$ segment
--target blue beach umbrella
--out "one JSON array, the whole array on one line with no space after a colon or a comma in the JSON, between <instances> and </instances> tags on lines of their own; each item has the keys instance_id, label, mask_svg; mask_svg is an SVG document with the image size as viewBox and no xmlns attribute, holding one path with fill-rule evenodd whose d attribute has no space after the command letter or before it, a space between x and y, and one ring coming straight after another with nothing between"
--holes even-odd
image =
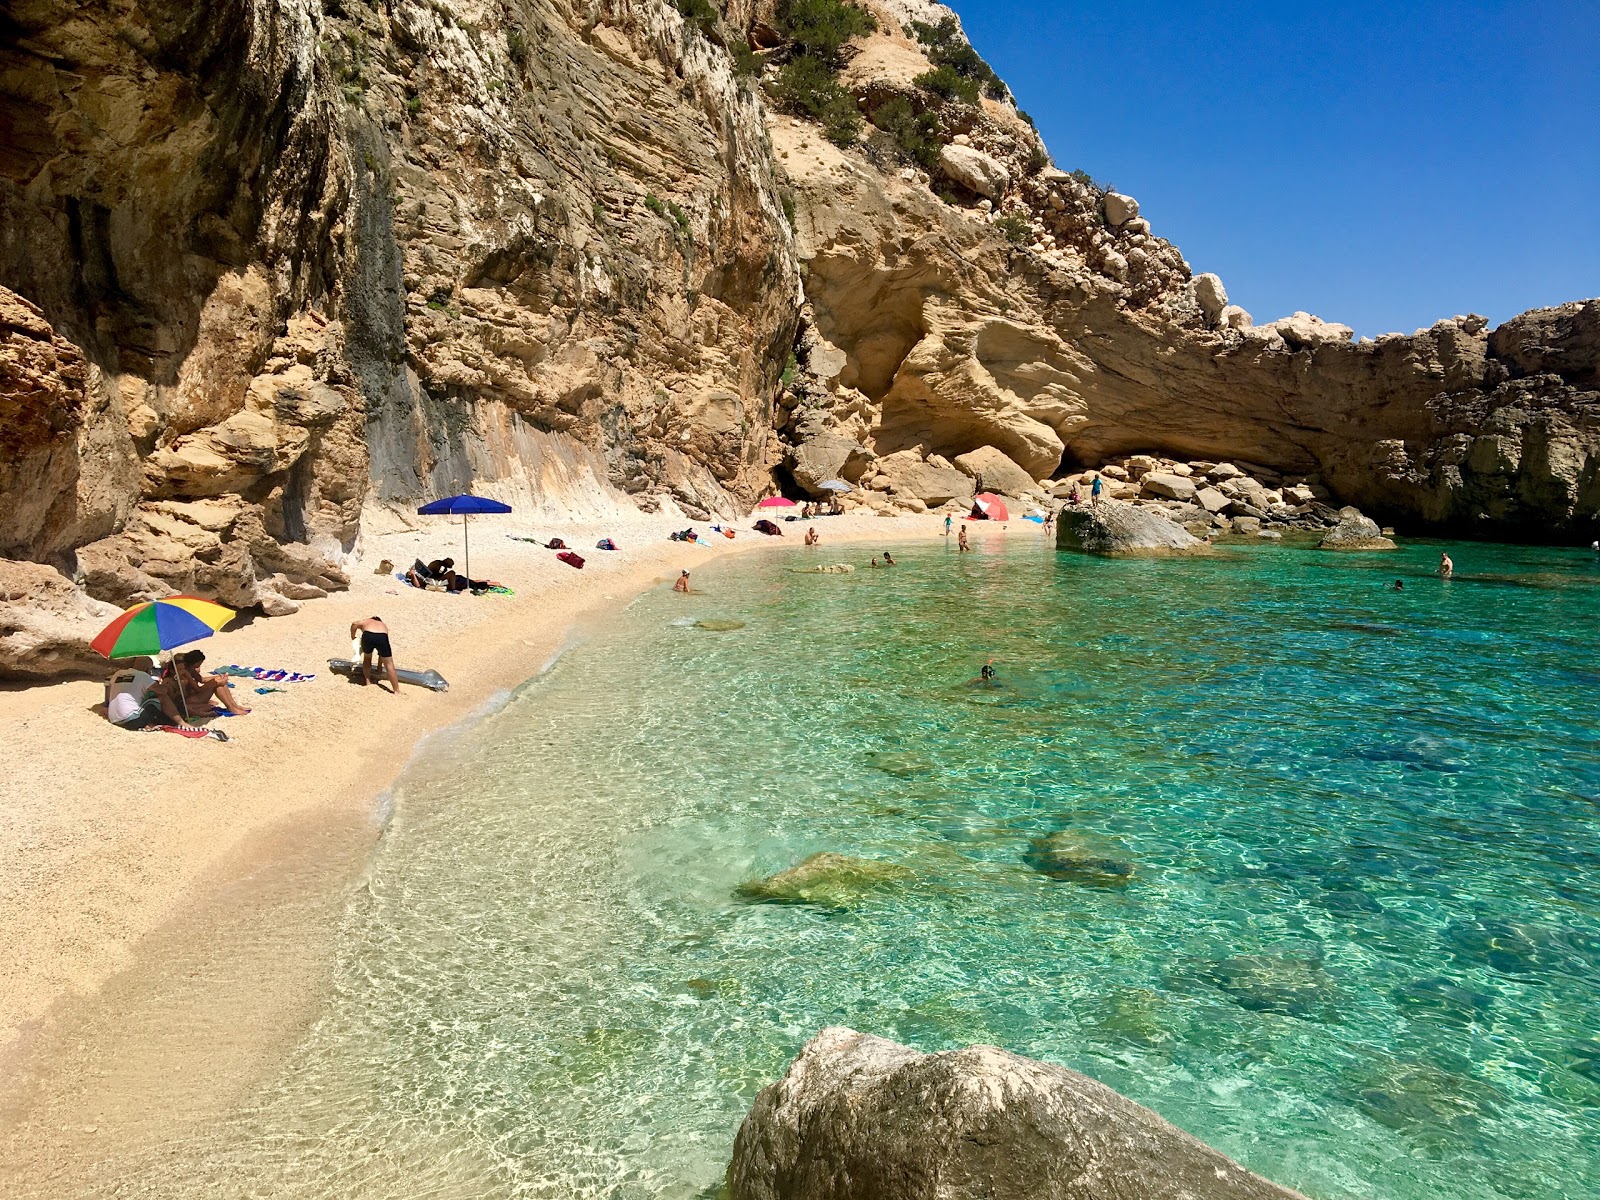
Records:
<instances>
[{"instance_id":1,"label":"blue beach umbrella","mask_svg":"<svg viewBox=\"0 0 1600 1200\"><path fill-rule=\"evenodd\" d=\"M512 512L511 506L495 500L464 494L436 500L420 507L417 511L419 515L463 515L464 553L464 574L468 579L472 578L470 570L470 544L467 530L469 515L490 513L504 514Z\"/></svg>"}]
</instances>

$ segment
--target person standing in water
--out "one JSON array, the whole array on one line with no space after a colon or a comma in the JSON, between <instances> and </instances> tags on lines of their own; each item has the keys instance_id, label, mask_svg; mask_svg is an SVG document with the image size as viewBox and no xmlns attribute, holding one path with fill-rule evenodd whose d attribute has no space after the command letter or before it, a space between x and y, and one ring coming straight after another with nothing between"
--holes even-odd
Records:
<instances>
[{"instance_id":1,"label":"person standing in water","mask_svg":"<svg viewBox=\"0 0 1600 1200\"><path fill-rule=\"evenodd\" d=\"M813 546L818 544L819 539L814 527L808 527L804 540L805 546Z\"/></svg>"},{"instance_id":2,"label":"person standing in water","mask_svg":"<svg viewBox=\"0 0 1600 1200\"><path fill-rule=\"evenodd\" d=\"M964 524L959 530L958 539L958 552L966 552L970 550L970 546L968 540L967 528Z\"/></svg>"},{"instance_id":3,"label":"person standing in water","mask_svg":"<svg viewBox=\"0 0 1600 1200\"><path fill-rule=\"evenodd\" d=\"M1449 578L1453 576L1453 562L1450 558L1447 553L1441 552L1438 574L1444 578Z\"/></svg>"},{"instance_id":4,"label":"person standing in water","mask_svg":"<svg viewBox=\"0 0 1600 1200\"><path fill-rule=\"evenodd\" d=\"M398 678L393 661L392 648L386 624L377 615L369 618L353 622L350 628L351 639L360 638L362 686L371 684L370 670L372 657L377 657L379 667L386 671L392 693L398 696Z\"/></svg>"}]
</instances>

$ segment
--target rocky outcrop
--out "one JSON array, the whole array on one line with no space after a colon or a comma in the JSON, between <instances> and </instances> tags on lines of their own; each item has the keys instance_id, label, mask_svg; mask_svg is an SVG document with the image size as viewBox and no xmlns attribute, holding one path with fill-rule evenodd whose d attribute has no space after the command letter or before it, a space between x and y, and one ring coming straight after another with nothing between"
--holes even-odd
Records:
<instances>
[{"instance_id":1,"label":"rocky outcrop","mask_svg":"<svg viewBox=\"0 0 1600 1200\"><path fill-rule=\"evenodd\" d=\"M107 661L89 648L89 642L119 613L118 607L88 598L66 576L46 565L0 559L0 679L34 680L56 678L66 675L104 675L109 669Z\"/></svg>"},{"instance_id":2,"label":"rocky outcrop","mask_svg":"<svg viewBox=\"0 0 1600 1200\"><path fill-rule=\"evenodd\" d=\"M762 1091L737 1134L726 1183L730 1200L1147 1200L1303 1200L1298 1194L1261 1178L1147 1110L1085 1075L985 1046L931 1054L844 1028L831 1026L810 1039L782 1079Z\"/></svg>"},{"instance_id":3,"label":"rocky outcrop","mask_svg":"<svg viewBox=\"0 0 1600 1200\"><path fill-rule=\"evenodd\" d=\"M0 340L0 417L11 443L0 469L0 553L56 562L113 598L195 583L230 601L279 612L340 582L367 501L407 504L477 485L544 512L605 502L727 511L769 481L773 386L793 340L800 289L757 94L723 49L667 5L621 1L579 11L537 2L506 7L459 0L372 7L228 0L215 4L76 0L68 8L14 7L0 65ZM542 471L553 458L581 469Z\"/></svg>"},{"instance_id":4,"label":"rocky outcrop","mask_svg":"<svg viewBox=\"0 0 1600 1200\"><path fill-rule=\"evenodd\" d=\"M1356 508L1348 506L1340 510L1338 523L1319 542L1318 549L1359 551L1370 550L1391 550L1397 548L1396 543L1384 535L1377 523L1366 517Z\"/></svg>"},{"instance_id":5,"label":"rocky outcrop","mask_svg":"<svg viewBox=\"0 0 1600 1200\"><path fill-rule=\"evenodd\" d=\"M1058 516L1057 545L1059 549L1112 557L1156 557L1208 553L1212 548L1162 513L1112 500L1103 500L1092 505L1063 508Z\"/></svg>"}]
</instances>

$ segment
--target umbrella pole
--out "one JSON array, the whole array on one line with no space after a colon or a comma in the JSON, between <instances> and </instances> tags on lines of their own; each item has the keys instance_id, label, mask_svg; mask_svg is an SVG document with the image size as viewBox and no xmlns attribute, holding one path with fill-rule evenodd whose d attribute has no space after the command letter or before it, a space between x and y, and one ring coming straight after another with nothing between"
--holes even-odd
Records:
<instances>
[{"instance_id":1,"label":"umbrella pole","mask_svg":"<svg viewBox=\"0 0 1600 1200\"><path fill-rule=\"evenodd\" d=\"M470 539L469 534L470 514L463 513L465 573L470 585L471 576L470 569Z\"/></svg>"}]
</instances>

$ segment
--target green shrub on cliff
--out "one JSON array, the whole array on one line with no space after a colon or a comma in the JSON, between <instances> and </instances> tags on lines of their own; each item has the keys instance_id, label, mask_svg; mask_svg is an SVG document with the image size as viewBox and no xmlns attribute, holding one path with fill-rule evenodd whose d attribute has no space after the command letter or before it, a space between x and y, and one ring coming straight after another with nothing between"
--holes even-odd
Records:
<instances>
[{"instance_id":1,"label":"green shrub on cliff","mask_svg":"<svg viewBox=\"0 0 1600 1200\"><path fill-rule=\"evenodd\" d=\"M676 7L681 16L690 24L699 29L701 33L709 38L716 30L721 15L715 6L708 0L676 0Z\"/></svg>"},{"instance_id":2,"label":"green shrub on cliff","mask_svg":"<svg viewBox=\"0 0 1600 1200\"><path fill-rule=\"evenodd\" d=\"M846 41L877 28L872 15L841 0L781 0L775 14L777 27L790 43L791 55L770 87L775 100L786 109L818 119L828 139L841 147L851 145L860 134L862 122L855 100L838 82L839 52Z\"/></svg>"},{"instance_id":3,"label":"green shrub on cliff","mask_svg":"<svg viewBox=\"0 0 1600 1200\"><path fill-rule=\"evenodd\" d=\"M867 12L841 0L780 0L776 13L778 30L792 43L799 55L822 59L831 70L838 70L838 51L850 39L873 31L876 27L875 19Z\"/></svg>"},{"instance_id":4,"label":"green shrub on cliff","mask_svg":"<svg viewBox=\"0 0 1600 1200\"><path fill-rule=\"evenodd\" d=\"M980 86L978 82L962 75L946 63L916 76L912 83L948 101L958 101L973 105L978 103Z\"/></svg>"},{"instance_id":5,"label":"green shrub on cliff","mask_svg":"<svg viewBox=\"0 0 1600 1200\"><path fill-rule=\"evenodd\" d=\"M873 124L891 136L901 151L927 169L932 170L936 165L944 142L939 118L932 111L917 112L909 100L903 97L895 97L878 108L872 115Z\"/></svg>"},{"instance_id":6,"label":"green shrub on cliff","mask_svg":"<svg viewBox=\"0 0 1600 1200\"><path fill-rule=\"evenodd\" d=\"M1030 241L1032 236L1032 229L1028 220L1020 214L1012 213L995 220L994 226L1011 245L1023 245Z\"/></svg>"},{"instance_id":7,"label":"green shrub on cliff","mask_svg":"<svg viewBox=\"0 0 1600 1200\"><path fill-rule=\"evenodd\" d=\"M958 98L976 105L980 88L990 99L1003 100L1009 93L1007 87L985 60L980 57L961 32L958 21L953 17L946 17L936 24L917 21L910 22L910 27L936 69L915 80L919 85L930 86L923 81L931 76L938 78L939 88L929 87L947 99ZM966 82L957 89L948 83L948 76L939 73L946 69Z\"/></svg>"},{"instance_id":8,"label":"green shrub on cliff","mask_svg":"<svg viewBox=\"0 0 1600 1200\"><path fill-rule=\"evenodd\" d=\"M822 123L825 136L839 146L850 146L860 134L862 121L854 98L838 81L833 70L822 59L809 55L798 55L783 66L772 86L774 98L789 111L807 115Z\"/></svg>"}]
</instances>

